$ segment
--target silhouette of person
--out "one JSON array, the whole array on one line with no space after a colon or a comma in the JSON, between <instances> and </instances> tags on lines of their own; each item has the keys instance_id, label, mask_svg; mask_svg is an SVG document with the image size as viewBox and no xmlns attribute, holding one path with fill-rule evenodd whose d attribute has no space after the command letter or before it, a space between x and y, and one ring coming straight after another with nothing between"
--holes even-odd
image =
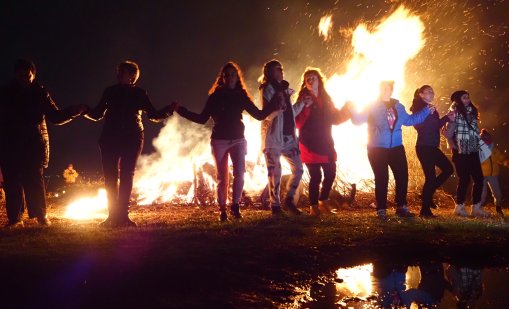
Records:
<instances>
[{"instance_id":1,"label":"silhouette of person","mask_svg":"<svg viewBox=\"0 0 509 309\"><path fill-rule=\"evenodd\" d=\"M138 65L131 61L124 61L117 66L117 84L106 88L98 105L84 116L95 121L105 119L103 129L99 140L105 184L107 193L109 214L107 219L99 225L103 227L128 227L137 225L128 217L130 195L132 191L134 174L137 160L142 150L144 138L144 130L141 118L142 112L146 112L149 119L155 122L162 121L173 113L171 105L169 105L159 111L155 109L148 96L146 91L136 86L140 73Z\"/></svg>"},{"instance_id":2,"label":"silhouette of person","mask_svg":"<svg viewBox=\"0 0 509 309\"><path fill-rule=\"evenodd\" d=\"M39 225L51 225L46 213L46 195L42 169L48 166L49 158L49 137L46 124L46 119L55 124L65 124L78 116L86 110L86 105L74 105L62 110L58 109L47 90L35 81L36 73L36 68L33 62L29 60L19 59L14 66L14 80L0 89L0 129L2 133L0 140L2 147L0 154L0 165L2 169L5 181L6 207L8 219L8 227L23 226L22 216L25 202L28 210L29 218L37 218Z\"/></svg>"}]
</instances>

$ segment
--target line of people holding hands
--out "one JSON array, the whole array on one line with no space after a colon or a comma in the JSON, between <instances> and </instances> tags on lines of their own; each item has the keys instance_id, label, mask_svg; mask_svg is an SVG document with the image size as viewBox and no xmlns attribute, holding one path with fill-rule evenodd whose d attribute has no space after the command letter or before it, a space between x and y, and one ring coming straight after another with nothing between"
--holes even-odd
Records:
<instances>
[{"instance_id":1,"label":"line of people holding hands","mask_svg":"<svg viewBox=\"0 0 509 309\"><path fill-rule=\"evenodd\" d=\"M256 106L245 86L241 69L235 62L227 62L221 69L209 93L208 99L201 113L194 113L175 101L160 110L155 109L146 91L136 86L140 71L138 65L131 61L124 61L117 66L117 84L106 88L97 106L90 108L85 105L75 105L59 110L46 89L35 82L36 68L32 61L20 59L14 66L14 80L0 89L0 167L3 171L8 227L23 226L22 216L26 202L29 218L36 218L39 224L48 226L43 171L49 160L49 141L46 120L58 125L67 123L81 115L94 121L105 119L99 141L104 177L108 200L108 218L99 225L106 227L128 227L137 225L129 217L129 203L137 160L143 147L144 136L141 115L144 111L151 121L160 122L175 113L193 122L204 124L212 117L214 123L211 136L211 148L217 171L217 197L220 221L227 221L229 216L241 220L240 203L244 184L245 160L247 148L242 117L244 110L261 123L262 151L266 159L270 205L273 217L282 216L283 209L295 215L302 214L293 200L304 171L303 162L309 173L309 214L315 216L330 212L329 196L336 174L336 153L331 128L350 119L355 124L367 123L368 131L367 155L375 177L375 194L378 219L387 221L388 168L392 170L396 186L396 216L413 217L407 206L408 168L406 155L402 140L402 126L414 126L418 134L416 151L425 175L420 217L433 218L433 194L453 173L452 165L439 147L441 130L447 129L454 164L459 178L454 215L466 216L465 203L470 178L474 181L471 216L488 217L482 206L483 175L479 155L480 134L478 124L479 114L466 91L455 91L451 97L452 105L447 115L440 117L433 104L434 94L432 87L425 85L416 90L410 115L400 102L392 97L393 81L381 81L379 98L362 112L357 112L352 104L348 102L338 110L324 87L324 77L319 69L309 68L304 72L295 103L291 100L294 91L285 80L282 63L274 59L264 64L260 88L261 110ZM282 171L281 156L289 162L291 173L285 198L280 197ZM232 200L227 210L229 176L228 157L233 164ZM441 170L436 176L435 167Z\"/></svg>"}]
</instances>

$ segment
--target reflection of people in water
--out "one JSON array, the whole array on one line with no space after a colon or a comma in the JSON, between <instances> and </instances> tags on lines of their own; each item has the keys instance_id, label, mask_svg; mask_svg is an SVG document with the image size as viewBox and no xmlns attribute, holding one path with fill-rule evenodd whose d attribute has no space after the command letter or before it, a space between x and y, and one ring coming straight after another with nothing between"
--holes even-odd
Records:
<instances>
[{"instance_id":1,"label":"reflection of people in water","mask_svg":"<svg viewBox=\"0 0 509 309\"><path fill-rule=\"evenodd\" d=\"M409 308L413 302L427 306L432 306L433 300L428 294L418 289L410 289L406 290L406 278L407 266L388 263L375 263L373 265L373 276L378 279L378 305L382 308L390 308L402 306Z\"/></svg>"},{"instance_id":2,"label":"reflection of people in water","mask_svg":"<svg viewBox=\"0 0 509 309\"><path fill-rule=\"evenodd\" d=\"M431 305L439 305L444 295L445 289L450 289L450 284L445 279L444 275L444 271L442 263L430 261L419 263L419 267L421 275L421 279L419 284L418 289L429 295L432 302Z\"/></svg>"},{"instance_id":3,"label":"reflection of people in water","mask_svg":"<svg viewBox=\"0 0 509 309\"><path fill-rule=\"evenodd\" d=\"M461 266L448 265L445 271L446 277L452 286L451 291L454 295L457 301L457 308L469 308L475 301L479 299L482 294L483 287L482 284L482 270L478 268L473 268Z\"/></svg>"}]
</instances>

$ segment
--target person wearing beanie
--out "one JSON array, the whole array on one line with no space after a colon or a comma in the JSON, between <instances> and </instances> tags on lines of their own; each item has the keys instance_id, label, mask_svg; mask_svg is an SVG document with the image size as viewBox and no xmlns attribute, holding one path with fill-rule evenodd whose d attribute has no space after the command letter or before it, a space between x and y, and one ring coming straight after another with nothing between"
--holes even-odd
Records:
<instances>
[{"instance_id":1,"label":"person wearing beanie","mask_svg":"<svg viewBox=\"0 0 509 309\"><path fill-rule=\"evenodd\" d=\"M356 112L351 106L350 109L352 123L357 124L368 123L368 139L367 150L368 158L374 174L375 182L375 193L377 209L377 218L383 222L387 220L386 210L389 179L389 166L394 174L396 192L396 215L400 217L411 217L415 216L407 209L408 165L405 150L402 141L402 126L413 126L422 122L431 114L435 111L435 107L430 105L415 114L409 115L406 111L404 105L392 97L394 81L382 81L380 84L380 92L378 100L373 103L368 109L360 113Z\"/></svg>"},{"instance_id":2,"label":"person wearing beanie","mask_svg":"<svg viewBox=\"0 0 509 309\"><path fill-rule=\"evenodd\" d=\"M452 150L452 158L459 181L456 192L456 206L452 214L463 217L469 216L465 208L465 204L467 192L471 179L473 179L472 200L473 204L470 215L476 217L487 217L490 215L482 209L481 198L483 182L483 175L479 156L480 140L480 134L478 124L479 114L477 109L470 99L469 93L464 90L455 91L451 96L452 105L449 110L455 112L455 119L447 125L446 131L452 131L451 136L448 140L449 146Z\"/></svg>"},{"instance_id":3,"label":"person wearing beanie","mask_svg":"<svg viewBox=\"0 0 509 309\"><path fill-rule=\"evenodd\" d=\"M425 182L422 189L422 205L420 213L420 217L427 218L435 217L431 210L434 206L433 201L433 194L453 173L453 166L449 160L439 148L440 140L440 129L449 121L454 120L454 112L450 112L441 118L436 110L420 124L414 126L417 132L416 153L422 167L425 178ZM412 105L409 109L414 113L418 112L427 107L434 100L434 92L432 87L428 85L423 85L415 91ZM440 174L436 175L436 166L441 170Z\"/></svg>"},{"instance_id":4,"label":"person wearing beanie","mask_svg":"<svg viewBox=\"0 0 509 309\"><path fill-rule=\"evenodd\" d=\"M481 165L484 178L481 199L481 204L484 205L487 197L487 187L490 187L496 208L497 214L502 217L504 216L502 210L501 204L502 200L502 194L499 182L500 166L509 166L509 161L496 146L493 141L493 138L487 129L481 129L481 138L484 142L491 149L491 154Z\"/></svg>"}]
</instances>

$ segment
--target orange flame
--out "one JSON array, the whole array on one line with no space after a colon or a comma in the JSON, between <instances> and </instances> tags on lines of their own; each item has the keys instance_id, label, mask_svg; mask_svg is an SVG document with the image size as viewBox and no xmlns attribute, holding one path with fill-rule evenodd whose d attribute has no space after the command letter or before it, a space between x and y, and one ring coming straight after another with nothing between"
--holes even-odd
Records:
<instances>
[{"instance_id":1,"label":"orange flame","mask_svg":"<svg viewBox=\"0 0 509 309\"><path fill-rule=\"evenodd\" d=\"M332 27L332 15L324 15L320 20L318 28L319 32L319 35L323 37L325 42L326 41L330 38L331 33L330 32L330 31Z\"/></svg>"}]
</instances>

